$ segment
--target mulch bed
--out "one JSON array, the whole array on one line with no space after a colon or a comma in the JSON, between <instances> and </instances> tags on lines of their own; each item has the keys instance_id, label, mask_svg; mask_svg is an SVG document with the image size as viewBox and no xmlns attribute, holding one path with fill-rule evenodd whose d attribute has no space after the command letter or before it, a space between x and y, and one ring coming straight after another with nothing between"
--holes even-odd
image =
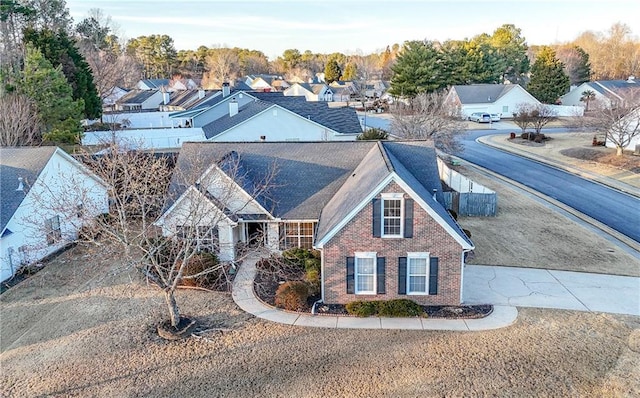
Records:
<instances>
[{"instance_id":1,"label":"mulch bed","mask_svg":"<svg viewBox=\"0 0 640 398\"><path fill-rule=\"evenodd\" d=\"M572 148L568 148L560 151L561 154L569 157L598 163L620 168L635 173L640 174L640 156L629 155L628 153L622 156L616 156L615 149L600 147L576 147Z\"/></svg>"},{"instance_id":2,"label":"mulch bed","mask_svg":"<svg viewBox=\"0 0 640 398\"><path fill-rule=\"evenodd\" d=\"M469 306L422 306L427 318L450 319L471 319L482 318L490 314L493 310L493 305L473 305ZM275 281L271 273L258 270L254 282L254 291L257 297L265 303L275 307L275 294L278 286L285 281ZM335 304L317 304L315 312L320 315L328 315L351 316L346 310L345 305ZM318 296L312 296L307 300L307 304L304 308L300 308L297 312L304 313L310 313L314 303L321 298Z\"/></svg>"}]
</instances>

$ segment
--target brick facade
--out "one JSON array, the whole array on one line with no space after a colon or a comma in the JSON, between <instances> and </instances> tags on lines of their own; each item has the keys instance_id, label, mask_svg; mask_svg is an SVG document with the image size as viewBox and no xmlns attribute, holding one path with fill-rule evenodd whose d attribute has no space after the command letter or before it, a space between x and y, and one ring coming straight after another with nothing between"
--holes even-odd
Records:
<instances>
[{"instance_id":1,"label":"brick facade","mask_svg":"<svg viewBox=\"0 0 640 398\"><path fill-rule=\"evenodd\" d=\"M362 300L386 300L400 298L407 298L423 305L460 305L462 248L460 244L416 202L414 206L412 238L374 238L372 231L373 206L371 202L325 244L323 249L324 293L325 302L331 304L344 304L351 301ZM407 252L428 252L439 259L438 288L438 295L410 295L398 294L398 257L407 257ZM347 294L346 283L346 257L353 257L355 252L377 252L377 257L385 257L386 294L371 295ZM411 197L392 181L382 192L387 193L403 193L406 199Z\"/></svg>"}]
</instances>

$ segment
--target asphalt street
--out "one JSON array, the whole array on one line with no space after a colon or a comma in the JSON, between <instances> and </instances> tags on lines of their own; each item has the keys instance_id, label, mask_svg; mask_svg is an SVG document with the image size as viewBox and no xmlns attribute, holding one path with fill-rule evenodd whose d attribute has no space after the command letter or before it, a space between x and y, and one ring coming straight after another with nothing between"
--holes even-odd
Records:
<instances>
[{"instance_id":1,"label":"asphalt street","mask_svg":"<svg viewBox=\"0 0 640 398\"><path fill-rule=\"evenodd\" d=\"M455 155L470 162L499 174L526 186L552 198L602 223L636 241L640 243L640 201L635 197L608 187L545 164L509 153L477 142L477 138L484 135L500 133L500 130L478 130L469 133L462 138L464 149ZM565 129L552 129L544 133L565 132Z\"/></svg>"}]
</instances>

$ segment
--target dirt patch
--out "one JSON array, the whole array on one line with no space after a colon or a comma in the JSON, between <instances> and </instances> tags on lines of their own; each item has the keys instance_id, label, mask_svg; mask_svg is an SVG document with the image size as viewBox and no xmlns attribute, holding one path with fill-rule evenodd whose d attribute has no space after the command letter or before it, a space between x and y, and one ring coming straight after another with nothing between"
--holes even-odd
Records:
<instances>
[{"instance_id":1,"label":"dirt patch","mask_svg":"<svg viewBox=\"0 0 640 398\"><path fill-rule=\"evenodd\" d=\"M640 156L625 155L623 156L616 156L615 151L609 148L597 147L590 148L580 147L575 147L561 150L560 153L566 156L587 161L591 161L610 166L630 171L634 173L640 173Z\"/></svg>"}]
</instances>

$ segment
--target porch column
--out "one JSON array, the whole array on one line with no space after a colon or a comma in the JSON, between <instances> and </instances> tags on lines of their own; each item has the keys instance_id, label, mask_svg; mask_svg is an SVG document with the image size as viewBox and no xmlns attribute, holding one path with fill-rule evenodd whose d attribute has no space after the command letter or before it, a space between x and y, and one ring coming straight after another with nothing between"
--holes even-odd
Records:
<instances>
[{"instance_id":1,"label":"porch column","mask_svg":"<svg viewBox=\"0 0 640 398\"><path fill-rule=\"evenodd\" d=\"M280 238L279 233L279 224L276 222L272 222L270 223L266 223L267 227L266 229L267 235L267 239L266 243L267 247L270 251L279 251L279 242Z\"/></svg>"},{"instance_id":2,"label":"porch column","mask_svg":"<svg viewBox=\"0 0 640 398\"><path fill-rule=\"evenodd\" d=\"M235 260L235 250L234 233L234 229L239 227L221 223L218 225L219 243L219 257L220 261L231 261Z\"/></svg>"}]
</instances>

